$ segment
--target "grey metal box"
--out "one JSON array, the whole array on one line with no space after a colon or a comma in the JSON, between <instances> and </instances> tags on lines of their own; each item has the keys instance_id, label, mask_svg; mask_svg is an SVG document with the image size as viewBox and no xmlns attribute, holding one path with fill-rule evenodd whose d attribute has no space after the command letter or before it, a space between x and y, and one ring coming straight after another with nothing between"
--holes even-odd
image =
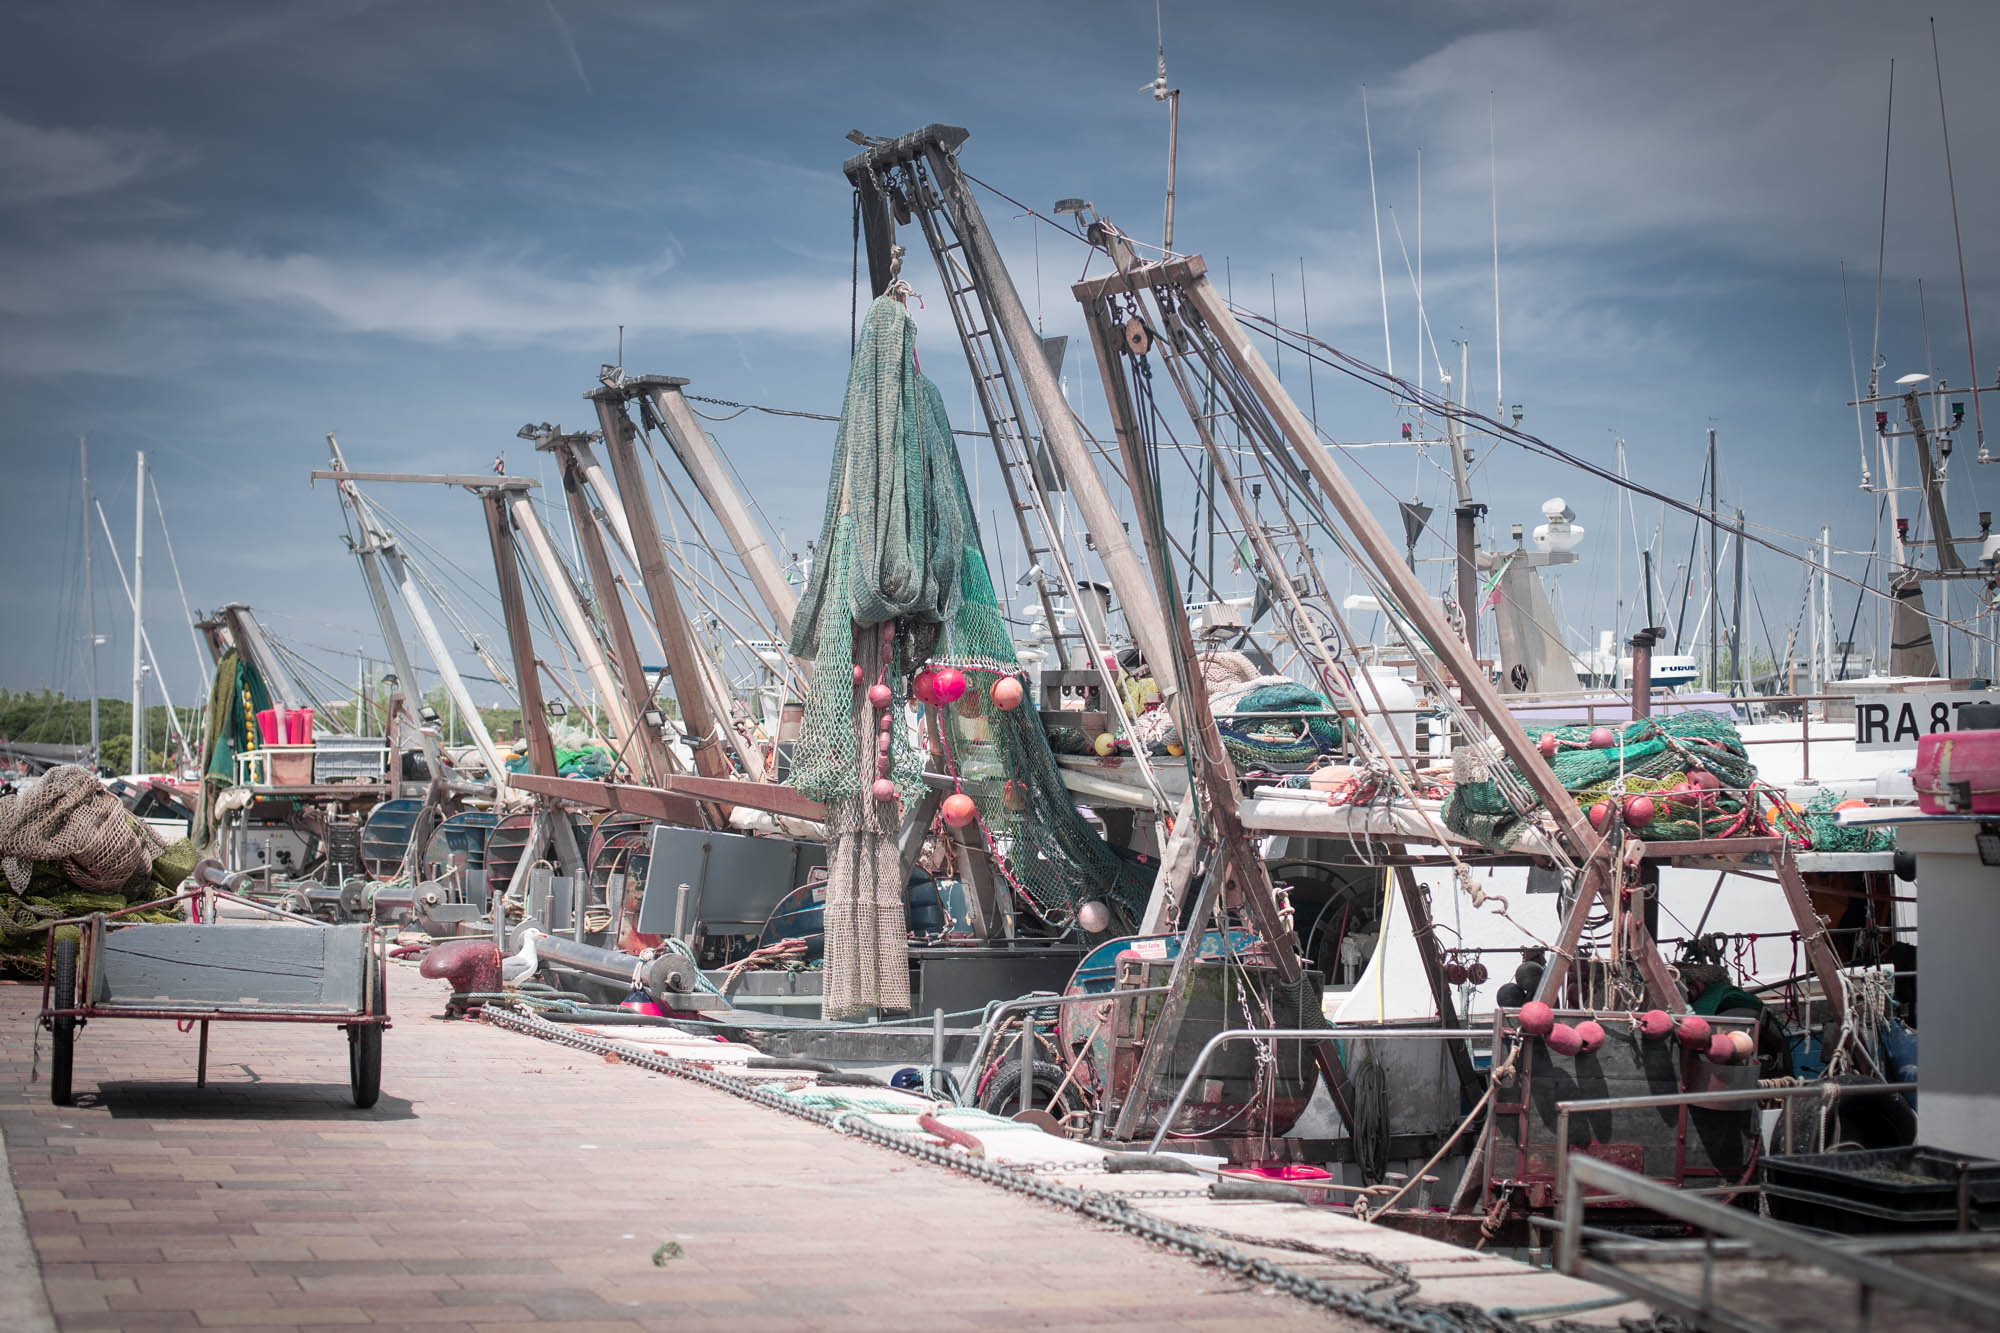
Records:
<instances>
[{"instance_id":1,"label":"grey metal box","mask_svg":"<svg viewBox=\"0 0 2000 1333\"><path fill-rule=\"evenodd\" d=\"M823 844L659 825L654 826L637 928L644 933L677 934L700 922L710 936L754 934L760 931L781 898L804 882L809 871L827 863ZM678 920L681 884L689 885L687 921Z\"/></svg>"},{"instance_id":2,"label":"grey metal box","mask_svg":"<svg viewBox=\"0 0 2000 1333\"><path fill-rule=\"evenodd\" d=\"M386 771L386 749L381 741L371 738L322 737L316 740L313 757L313 782L321 784L347 780L382 781Z\"/></svg>"}]
</instances>

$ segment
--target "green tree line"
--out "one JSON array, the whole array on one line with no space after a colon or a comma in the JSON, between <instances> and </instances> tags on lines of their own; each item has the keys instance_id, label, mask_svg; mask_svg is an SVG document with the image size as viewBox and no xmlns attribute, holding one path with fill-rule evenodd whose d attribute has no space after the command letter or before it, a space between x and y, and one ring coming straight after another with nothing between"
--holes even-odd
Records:
<instances>
[{"instance_id":1,"label":"green tree line","mask_svg":"<svg viewBox=\"0 0 2000 1333\"><path fill-rule=\"evenodd\" d=\"M88 746L90 738L90 700L73 699L59 692L0 689L0 738L27 743ZM99 698L100 763L119 772L132 771L130 746L131 710L129 699ZM168 748L174 742L166 705L150 705L146 710L148 753L145 771L156 771L168 767ZM193 743L199 744L199 709L175 708L181 726Z\"/></svg>"}]
</instances>

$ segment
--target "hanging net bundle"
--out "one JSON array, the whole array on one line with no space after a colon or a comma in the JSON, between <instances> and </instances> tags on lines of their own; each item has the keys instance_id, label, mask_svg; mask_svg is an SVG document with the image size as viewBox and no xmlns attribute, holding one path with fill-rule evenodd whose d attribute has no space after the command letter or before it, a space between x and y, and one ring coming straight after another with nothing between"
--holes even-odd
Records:
<instances>
[{"instance_id":1,"label":"hanging net bundle","mask_svg":"<svg viewBox=\"0 0 2000 1333\"><path fill-rule=\"evenodd\" d=\"M1018 671L1014 646L1004 627L942 399L914 360L915 324L899 300L884 296L873 303L860 330L839 426L817 559L792 627L791 652L814 663L791 784L828 805L825 1014L830 1017L909 1006L903 867L897 852L898 802L915 802L925 793L922 762L903 716L911 674L927 662L959 668L967 678L964 696L938 709L941 741L958 786L975 801L983 836L1003 876L1039 915L1060 922L1088 899L1102 898L1118 917L1137 918L1153 868L1105 844L1078 814L1062 782L1030 699L1004 710L992 701L992 684Z\"/></svg>"}]
</instances>

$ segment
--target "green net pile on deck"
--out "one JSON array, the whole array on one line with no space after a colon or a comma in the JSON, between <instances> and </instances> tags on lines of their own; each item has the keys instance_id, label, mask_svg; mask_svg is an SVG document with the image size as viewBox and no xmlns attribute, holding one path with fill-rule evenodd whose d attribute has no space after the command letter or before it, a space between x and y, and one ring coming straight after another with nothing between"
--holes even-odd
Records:
<instances>
[{"instance_id":1,"label":"green net pile on deck","mask_svg":"<svg viewBox=\"0 0 2000 1333\"><path fill-rule=\"evenodd\" d=\"M947 417L937 390L915 367L914 322L900 302L885 296L871 306L860 333L838 432L817 561L792 627L791 651L814 664L791 785L829 806L826 1013L908 1007L901 864L895 856L897 802L873 800L875 730L867 690L877 682L890 688L898 724L890 728L885 776L905 806L924 795L923 763L901 718L912 673L927 662L964 669L969 688L941 719L947 752L1002 873L1036 912L1064 921L1081 902L1101 897L1118 917L1137 918L1152 871L1103 843L1077 813L1050 754L1031 700L1008 712L991 705L991 683L1018 670L1014 647L1003 626Z\"/></svg>"},{"instance_id":2,"label":"green net pile on deck","mask_svg":"<svg viewBox=\"0 0 2000 1333\"><path fill-rule=\"evenodd\" d=\"M1649 840L1683 840L1732 836L1751 826L1756 818L1749 793L1757 777L1734 724L1726 717L1704 711L1635 720L1610 730L1614 743L1602 748L1591 747L1592 726L1526 727L1530 740L1553 736L1556 750L1548 761L1558 780L1587 812L1597 802L1642 795L1653 798L1656 813L1642 832ZM1496 849L1511 848L1528 826L1526 818L1540 806L1516 811L1493 780L1459 781L1445 807L1444 820L1449 830ZM1697 793L1684 790L1691 773L1712 774L1719 787ZM1507 765L1519 787L1527 787L1517 768Z\"/></svg>"},{"instance_id":3,"label":"green net pile on deck","mask_svg":"<svg viewBox=\"0 0 2000 1333\"><path fill-rule=\"evenodd\" d=\"M1617 728L1583 726L1525 727L1531 741L1553 738L1554 750L1548 761L1557 778L1587 813L1600 802L1617 812L1630 797L1650 797L1655 813L1637 832L1651 841L1681 841L1751 835L1782 835L1794 848L1821 851L1883 851L1895 846L1892 832L1840 824L1836 809L1845 805L1836 793L1821 792L1802 805L1788 800L1783 793L1760 783L1733 721L1713 712L1690 712L1631 721ZM1538 806L1515 810L1492 780L1458 782L1443 812L1447 828L1492 848L1507 849L1517 842ZM1590 737L1599 729L1611 732L1613 744L1594 748ZM1715 781L1707 790L1694 787L1694 779L1704 772ZM1517 767L1507 766L1518 784L1525 788Z\"/></svg>"}]
</instances>

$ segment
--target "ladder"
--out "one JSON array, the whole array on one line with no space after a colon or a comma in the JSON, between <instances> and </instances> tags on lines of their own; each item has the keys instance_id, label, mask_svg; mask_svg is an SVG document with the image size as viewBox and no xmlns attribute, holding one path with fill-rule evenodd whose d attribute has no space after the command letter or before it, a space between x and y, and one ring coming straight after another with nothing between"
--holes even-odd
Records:
<instances>
[{"instance_id":1,"label":"ladder","mask_svg":"<svg viewBox=\"0 0 2000 1333\"><path fill-rule=\"evenodd\" d=\"M1026 415L1018 382L995 330L987 294L990 278L962 242L953 206L943 195L963 192L963 181L949 178L941 189L923 157L912 157L892 170L891 190L906 203L922 231L939 273L947 303L966 355L980 411L986 423L1013 514L1059 668L1070 670L1073 656L1087 662L1081 623L1083 613L1066 554L1060 549L1061 533L1052 483L1035 465L1034 441L1024 426ZM1054 583L1069 597L1080 622L1076 630L1064 630L1050 586Z\"/></svg>"}]
</instances>

